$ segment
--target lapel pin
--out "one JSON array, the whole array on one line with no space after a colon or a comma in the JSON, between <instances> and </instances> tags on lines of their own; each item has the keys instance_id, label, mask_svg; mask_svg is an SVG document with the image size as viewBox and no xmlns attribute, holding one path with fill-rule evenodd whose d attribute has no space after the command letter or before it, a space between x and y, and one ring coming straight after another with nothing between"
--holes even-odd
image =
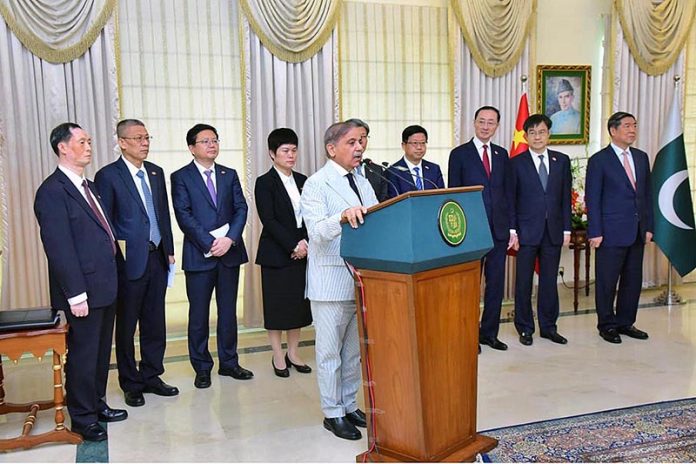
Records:
<instances>
[{"instance_id":1,"label":"lapel pin","mask_svg":"<svg viewBox=\"0 0 696 464\"><path fill-rule=\"evenodd\" d=\"M153 175L153 176L157 175L155 171L151 171L151 175Z\"/></svg>"},{"instance_id":2,"label":"lapel pin","mask_svg":"<svg viewBox=\"0 0 696 464\"><path fill-rule=\"evenodd\" d=\"M497 150L494 150L494 154L497 155L498 154Z\"/></svg>"},{"instance_id":3,"label":"lapel pin","mask_svg":"<svg viewBox=\"0 0 696 464\"><path fill-rule=\"evenodd\" d=\"M226 174L226 171L222 170L221 169L221 174Z\"/></svg>"},{"instance_id":4,"label":"lapel pin","mask_svg":"<svg viewBox=\"0 0 696 464\"><path fill-rule=\"evenodd\" d=\"M556 157L552 157L552 161L556 161Z\"/></svg>"}]
</instances>

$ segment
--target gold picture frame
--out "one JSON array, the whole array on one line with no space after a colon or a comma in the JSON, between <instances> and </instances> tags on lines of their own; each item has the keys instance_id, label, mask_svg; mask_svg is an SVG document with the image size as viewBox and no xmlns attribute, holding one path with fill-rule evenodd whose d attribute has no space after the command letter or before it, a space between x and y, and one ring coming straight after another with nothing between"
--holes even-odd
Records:
<instances>
[{"instance_id":1,"label":"gold picture frame","mask_svg":"<svg viewBox=\"0 0 696 464\"><path fill-rule=\"evenodd\" d=\"M551 118L552 122L550 144L587 144L589 139L590 92L591 86L591 65L537 65L537 111Z\"/></svg>"}]
</instances>

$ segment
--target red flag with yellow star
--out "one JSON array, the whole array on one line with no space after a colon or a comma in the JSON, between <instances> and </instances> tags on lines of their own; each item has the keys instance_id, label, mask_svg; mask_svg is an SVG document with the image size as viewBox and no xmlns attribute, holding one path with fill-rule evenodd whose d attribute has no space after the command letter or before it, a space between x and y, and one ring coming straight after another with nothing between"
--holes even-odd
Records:
<instances>
[{"instance_id":1,"label":"red flag with yellow star","mask_svg":"<svg viewBox=\"0 0 696 464\"><path fill-rule=\"evenodd\" d=\"M528 149L528 146L523 127L526 120L529 116L529 109L526 91L521 97L519 106L511 148L509 152L509 156L510 158L514 157Z\"/></svg>"}]
</instances>

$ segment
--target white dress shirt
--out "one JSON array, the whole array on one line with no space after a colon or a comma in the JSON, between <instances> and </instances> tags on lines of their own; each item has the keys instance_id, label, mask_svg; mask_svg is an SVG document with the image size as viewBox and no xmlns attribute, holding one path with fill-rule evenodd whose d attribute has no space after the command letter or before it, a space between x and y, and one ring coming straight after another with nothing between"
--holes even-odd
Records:
<instances>
[{"instance_id":1,"label":"white dress shirt","mask_svg":"<svg viewBox=\"0 0 696 464\"><path fill-rule=\"evenodd\" d=\"M302 228L302 219L300 207L300 201L301 197L293 175L287 175L282 172L274 165L273 167L279 176L287 193L290 198L293 208L295 216L297 228Z\"/></svg>"}]
</instances>

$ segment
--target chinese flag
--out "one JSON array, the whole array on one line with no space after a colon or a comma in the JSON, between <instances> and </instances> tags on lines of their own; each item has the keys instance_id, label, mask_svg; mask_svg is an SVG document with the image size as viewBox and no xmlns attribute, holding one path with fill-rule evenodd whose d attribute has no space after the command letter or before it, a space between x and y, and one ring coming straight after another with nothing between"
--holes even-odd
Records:
<instances>
[{"instance_id":1,"label":"chinese flag","mask_svg":"<svg viewBox=\"0 0 696 464\"><path fill-rule=\"evenodd\" d=\"M521 97L519 105L511 148L509 154L510 158L514 157L527 150L528 146L523 127L526 120L529 116L528 102L526 92ZM507 253L510 256L516 256L516 251L510 248ZM539 269L537 259L535 267L535 270L538 274Z\"/></svg>"},{"instance_id":2,"label":"chinese flag","mask_svg":"<svg viewBox=\"0 0 696 464\"><path fill-rule=\"evenodd\" d=\"M525 134L523 129L524 123L529 116L528 102L526 93L524 93L520 100L515 126L512 144L509 154L510 158L514 157L528 149L527 141L525 137Z\"/></svg>"}]
</instances>

